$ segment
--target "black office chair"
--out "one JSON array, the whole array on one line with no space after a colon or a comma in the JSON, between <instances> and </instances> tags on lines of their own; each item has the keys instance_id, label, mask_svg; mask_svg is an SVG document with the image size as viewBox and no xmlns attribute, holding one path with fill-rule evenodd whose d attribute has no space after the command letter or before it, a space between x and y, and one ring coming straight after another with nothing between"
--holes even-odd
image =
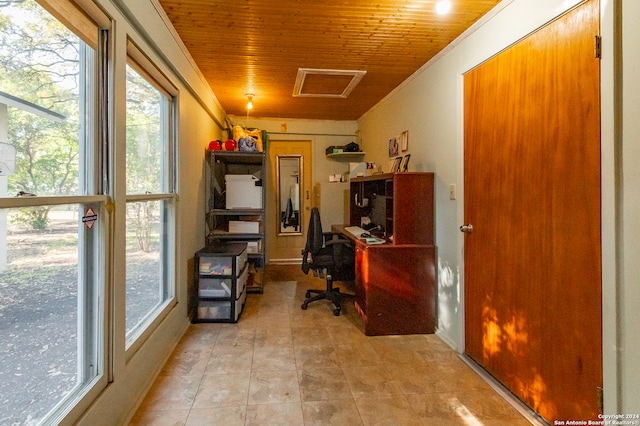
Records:
<instances>
[{"instance_id":1,"label":"black office chair","mask_svg":"<svg viewBox=\"0 0 640 426\"><path fill-rule=\"evenodd\" d=\"M324 233L321 224L319 211L315 206L312 210L307 233L307 240L305 248L302 252L302 270L306 275L311 269L314 275L326 279L326 290L312 289L307 290L305 295L306 299L300 307L305 311L311 302L324 299L330 300L334 306L333 314L339 317L341 310L341 297L346 293L341 293L339 288L333 288L333 280L345 281L354 279L355 256L353 246L350 241L330 232Z\"/></svg>"}]
</instances>

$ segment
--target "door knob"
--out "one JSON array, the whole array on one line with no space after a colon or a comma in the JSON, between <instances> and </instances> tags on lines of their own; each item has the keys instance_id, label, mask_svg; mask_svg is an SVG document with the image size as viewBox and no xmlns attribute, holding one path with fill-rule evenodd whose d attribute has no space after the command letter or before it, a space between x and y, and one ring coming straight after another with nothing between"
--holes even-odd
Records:
<instances>
[{"instance_id":1,"label":"door knob","mask_svg":"<svg viewBox=\"0 0 640 426\"><path fill-rule=\"evenodd\" d=\"M473 231L473 225L469 224L465 225L461 225L459 229L460 229L461 232L471 234Z\"/></svg>"}]
</instances>

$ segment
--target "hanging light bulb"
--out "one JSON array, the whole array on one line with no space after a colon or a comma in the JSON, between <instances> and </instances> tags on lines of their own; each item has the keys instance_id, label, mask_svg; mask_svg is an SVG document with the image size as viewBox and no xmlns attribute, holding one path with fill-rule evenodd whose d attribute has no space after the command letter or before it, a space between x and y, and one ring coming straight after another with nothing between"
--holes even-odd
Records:
<instances>
[{"instance_id":1,"label":"hanging light bulb","mask_svg":"<svg viewBox=\"0 0 640 426\"><path fill-rule=\"evenodd\" d=\"M247 93L246 95L248 100L247 105L247 110L251 110L253 107L252 99L253 99L254 94L250 93Z\"/></svg>"}]
</instances>

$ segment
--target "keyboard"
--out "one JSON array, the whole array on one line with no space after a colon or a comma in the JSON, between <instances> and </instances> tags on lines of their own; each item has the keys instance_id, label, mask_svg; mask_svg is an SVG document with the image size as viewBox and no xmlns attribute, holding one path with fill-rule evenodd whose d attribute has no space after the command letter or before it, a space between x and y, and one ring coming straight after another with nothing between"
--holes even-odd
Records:
<instances>
[{"instance_id":1,"label":"keyboard","mask_svg":"<svg viewBox=\"0 0 640 426\"><path fill-rule=\"evenodd\" d=\"M360 237L363 233L367 232L367 231L357 226L351 226L343 228L346 229L344 230L350 233L356 237Z\"/></svg>"}]
</instances>

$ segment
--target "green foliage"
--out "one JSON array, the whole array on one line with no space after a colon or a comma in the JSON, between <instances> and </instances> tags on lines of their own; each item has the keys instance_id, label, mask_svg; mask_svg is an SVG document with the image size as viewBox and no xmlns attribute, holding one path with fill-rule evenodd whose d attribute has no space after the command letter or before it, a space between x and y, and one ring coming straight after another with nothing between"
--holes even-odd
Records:
<instances>
[{"instance_id":1,"label":"green foliage","mask_svg":"<svg viewBox=\"0 0 640 426\"><path fill-rule=\"evenodd\" d=\"M79 135L80 125L79 112L80 40L36 3L30 0L13 3L0 9L0 90L21 99L66 116L64 122L53 121L12 107L8 109L8 142L16 147L17 152L15 173L8 178L8 190L10 195L23 191L41 196L77 194L79 190ZM21 215L21 219L36 229L44 229L48 223L48 207Z\"/></svg>"},{"instance_id":2,"label":"green foliage","mask_svg":"<svg viewBox=\"0 0 640 426\"><path fill-rule=\"evenodd\" d=\"M13 216L12 221L14 223L29 225L32 229L39 230L46 229L49 223L48 215L51 207L45 206L40 206L38 207L24 208L19 210L19 212Z\"/></svg>"},{"instance_id":3,"label":"green foliage","mask_svg":"<svg viewBox=\"0 0 640 426\"><path fill-rule=\"evenodd\" d=\"M163 105L166 101L162 94L131 67L127 67L127 123L126 130L127 134L126 153L127 170L126 185L128 194L158 193L163 192L162 181L163 144L162 113ZM152 225L158 222L153 212L159 211L157 202L129 203L127 209L130 227L134 231L138 244L138 248L146 253L152 251Z\"/></svg>"},{"instance_id":4,"label":"green foliage","mask_svg":"<svg viewBox=\"0 0 640 426\"><path fill-rule=\"evenodd\" d=\"M162 191L161 184L161 161L163 147L162 143L161 112L163 97L156 88L149 83L131 67L127 67L127 113L126 118L127 146L126 150L127 172L127 194L156 193Z\"/></svg>"},{"instance_id":5,"label":"green foliage","mask_svg":"<svg viewBox=\"0 0 640 426\"><path fill-rule=\"evenodd\" d=\"M9 2L0 2L0 90L27 101L66 116L64 122L52 121L15 108L9 108L9 142L17 148L16 171L8 180L9 193L15 194L22 191L40 196L77 194L81 190L79 181L81 158L80 144L93 142L83 140L79 136L88 119L80 115L85 108L81 106L80 74L83 60L82 41L32 0ZM126 153L126 181L127 195L165 192L163 176L165 160L166 121L165 116L169 100L132 67L127 66ZM148 252L151 245L150 228L153 218L153 202L149 206L130 209L129 218L133 222L140 249ZM47 226L47 211L20 215L20 220L39 229ZM93 105L85 105L88 112L93 110Z\"/></svg>"}]
</instances>

